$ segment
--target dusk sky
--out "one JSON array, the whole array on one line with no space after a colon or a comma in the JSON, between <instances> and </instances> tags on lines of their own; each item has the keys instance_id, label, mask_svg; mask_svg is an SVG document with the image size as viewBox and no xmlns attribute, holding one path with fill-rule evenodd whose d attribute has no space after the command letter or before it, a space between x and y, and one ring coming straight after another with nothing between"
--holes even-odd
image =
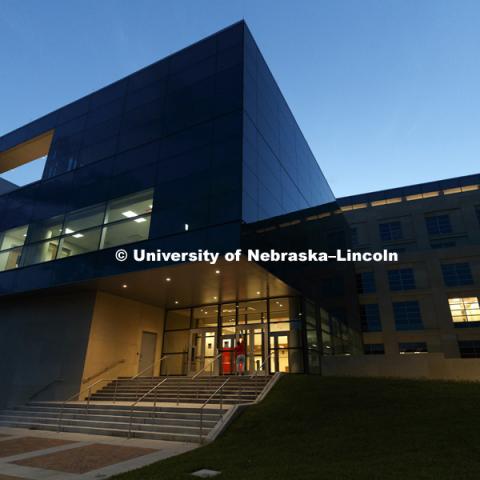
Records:
<instances>
[{"instance_id":1,"label":"dusk sky","mask_svg":"<svg viewBox=\"0 0 480 480\"><path fill-rule=\"evenodd\" d=\"M335 194L340 196L479 172L480 131L480 2L473 0L375 0L288 1L276 0L228 1L224 0L46 1L0 0L0 135L104 86L243 18L248 24ZM31 170L17 180L29 181Z\"/></svg>"}]
</instances>

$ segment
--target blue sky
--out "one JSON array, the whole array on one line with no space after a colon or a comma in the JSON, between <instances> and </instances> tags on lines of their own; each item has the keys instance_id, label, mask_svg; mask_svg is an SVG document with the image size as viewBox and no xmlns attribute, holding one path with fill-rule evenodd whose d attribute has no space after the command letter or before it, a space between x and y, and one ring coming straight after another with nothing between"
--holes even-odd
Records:
<instances>
[{"instance_id":1,"label":"blue sky","mask_svg":"<svg viewBox=\"0 0 480 480\"><path fill-rule=\"evenodd\" d=\"M112 82L240 19L245 18L335 194L340 196L479 172L480 132L480 2L473 0L296 0L137 0L67 1L1 0L0 15L0 135Z\"/></svg>"}]
</instances>

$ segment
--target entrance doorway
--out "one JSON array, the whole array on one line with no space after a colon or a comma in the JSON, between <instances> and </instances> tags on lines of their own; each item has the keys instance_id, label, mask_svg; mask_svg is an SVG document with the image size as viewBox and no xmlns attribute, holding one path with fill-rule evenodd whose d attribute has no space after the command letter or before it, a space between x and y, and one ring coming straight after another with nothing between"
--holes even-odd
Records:
<instances>
[{"instance_id":1,"label":"entrance doorway","mask_svg":"<svg viewBox=\"0 0 480 480\"><path fill-rule=\"evenodd\" d=\"M157 334L152 332L143 331L142 334L141 344L141 348L139 356L139 360L138 373L142 372L142 376L154 376L154 366L157 341Z\"/></svg>"},{"instance_id":2,"label":"entrance doorway","mask_svg":"<svg viewBox=\"0 0 480 480\"><path fill-rule=\"evenodd\" d=\"M222 372L225 374L236 374L236 369L234 348L241 337L245 343L246 357L245 374L252 374L258 371L266 371L268 367L265 362L266 330L265 325L261 324L252 325L242 325L228 328L233 332L230 334L224 334L222 337L222 346L224 353L222 356Z\"/></svg>"},{"instance_id":3,"label":"entrance doorway","mask_svg":"<svg viewBox=\"0 0 480 480\"><path fill-rule=\"evenodd\" d=\"M216 328L190 329L189 349L188 354L188 363L187 374L192 375L205 368L205 374L214 374L218 373L217 362L213 361L217 353L217 332Z\"/></svg>"}]
</instances>

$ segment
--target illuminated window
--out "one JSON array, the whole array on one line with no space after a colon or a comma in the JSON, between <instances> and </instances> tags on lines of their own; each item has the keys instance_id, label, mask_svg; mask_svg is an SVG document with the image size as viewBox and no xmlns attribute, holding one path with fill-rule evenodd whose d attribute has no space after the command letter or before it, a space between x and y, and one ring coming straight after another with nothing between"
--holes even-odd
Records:
<instances>
[{"instance_id":1,"label":"illuminated window","mask_svg":"<svg viewBox=\"0 0 480 480\"><path fill-rule=\"evenodd\" d=\"M22 226L0 233L0 271L8 270L16 268L19 266L20 257L22 252L22 246L24 245L28 226Z\"/></svg>"},{"instance_id":2,"label":"illuminated window","mask_svg":"<svg viewBox=\"0 0 480 480\"><path fill-rule=\"evenodd\" d=\"M456 298L448 298L452 320L456 326L467 326L472 323L476 322L480 322L480 309L478 297L460 297Z\"/></svg>"},{"instance_id":3,"label":"illuminated window","mask_svg":"<svg viewBox=\"0 0 480 480\"><path fill-rule=\"evenodd\" d=\"M404 343L399 343L399 350L400 354L413 354L426 353L428 352L427 345L425 342L402 342Z\"/></svg>"},{"instance_id":4,"label":"illuminated window","mask_svg":"<svg viewBox=\"0 0 480 480\"><path fill-rule=\"evenodd\" d=\"M423 199L439 196L439 193L441 192L435 191L431 191L433 192L429 192L418 194L410 195L406 196L406 200L409 201Z\"/></svg>"},{"instance_id":5,"label":"illuminated window","mask_svg":"<svg viewBox=\"0 0 480 480\"><path fill-rule=\"evenodd\" d=\"M380 206L390 204L398 203L402 202L402 198L400 197L394 197L396 198L391 198L374 201L371 202L371 206Z\"/></svg>"}]
</instances>

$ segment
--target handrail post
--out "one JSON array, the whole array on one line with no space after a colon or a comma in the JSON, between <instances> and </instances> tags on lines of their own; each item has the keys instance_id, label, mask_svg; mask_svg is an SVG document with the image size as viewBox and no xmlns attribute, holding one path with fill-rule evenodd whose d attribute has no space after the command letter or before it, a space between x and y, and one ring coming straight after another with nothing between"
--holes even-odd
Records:
<instances>
[{"instance_id":1,"label":"handrail post","mask_svg":"<svg viewBox=\"0 0 480 480\"><path fill-rule=\"evenodd\" d=\"M115 405L116 401L117 392L118 384L118 379L115 380L114 398L113 402Z\"/></svg>"},{"instance_id":2,"label":"handrail post","mask_svg":"<svg viewBox=\"0 0 480 480\"><path fill-rule=\"evenodd\" d=\"M87 414L89 413L89 409L91 393L91 385L88 390L87 402L86 409Z\"/></svg>"}]
</instances>

